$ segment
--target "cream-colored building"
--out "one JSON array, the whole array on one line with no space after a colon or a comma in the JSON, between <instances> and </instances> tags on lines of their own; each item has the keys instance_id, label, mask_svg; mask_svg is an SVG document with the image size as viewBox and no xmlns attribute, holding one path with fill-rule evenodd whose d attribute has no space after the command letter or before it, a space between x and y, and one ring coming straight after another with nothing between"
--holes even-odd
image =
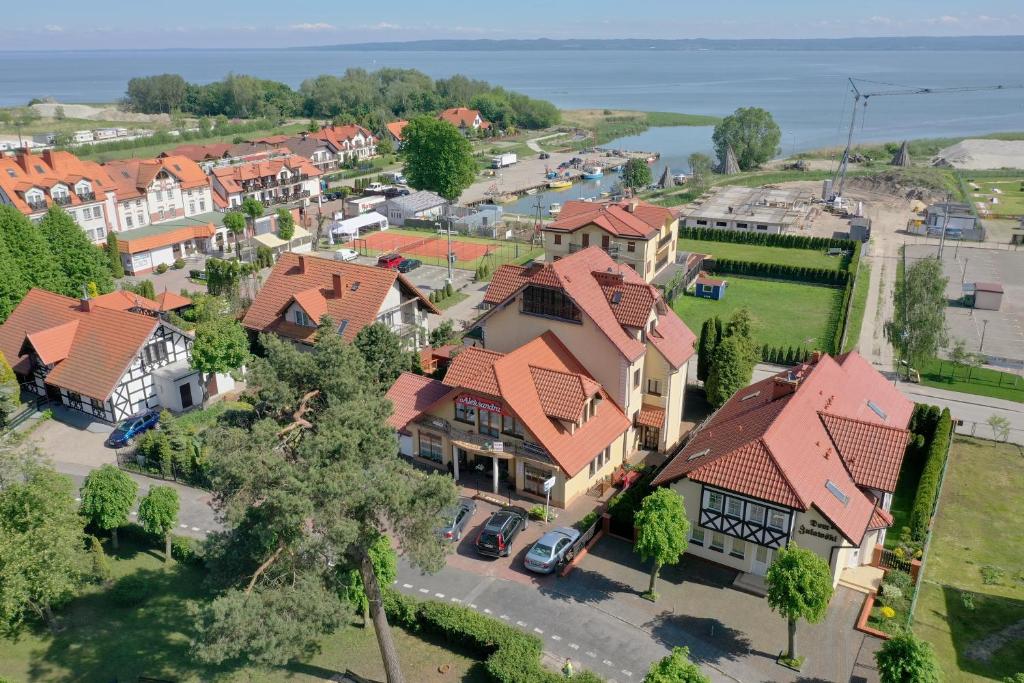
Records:
<instances>
[{"instance_id":1,"label":"cream-colored building","mask_svg":"<svg viewBox=\"0 0 1024 683\"><path fill-rule=\"evenodd\" d=\"M824 356L740 390L706 422L655 479L654 485L669 485L683 497L692 532L687 552L756 575L765 575L778 549L791 541L820 555L831 567L834 585L845 568L869 564L875 544L883 543L892 519L889 510L909 436L907 428L914 406L862 357L852 353L835 358Z\"/></svg>"},{"instance_id":2,"label":"cream-colored building","mask_svg":"<svg viewBox=\"0 0 1024 683\"><path fill-rule=\"evenodd\" d=\"M617 264L601 249L589 248L553 262L525 266L504 265L495 272L483 302L491 309L480 318L466 340L490 350L509 352L548 330L557 335L609 394L610 398L630 420L626 446L628 453L638 449L668 451L680 441L688 361L693 354L695 337L656 290L637 273Z\"/></svg>"},{"instance_id":3,"label":"cream-colored building","mask_svg":"<svg viewBox=\"0 0 1024 683\"><path fill-rule=\"evenodd\" d=\"M502 479L520 495L545 500L545 482L550 482L550 503L562 508L604 480L626 461L629 421L600 384L588 372L554 333L546 332L506 354L468 346L455 353L443 382L405 372L386 394L395 408L389 423L398 430L401 453L448 470L458 482L470 471L489 476L495 494Z\"/></svg>"},{"instance_id":4,"label":"cream-colored building","mask_svg":"<svg viewBox=\"0 0 1024 683\"><path fill-rule=\"evenodd\" d=\"M177 154L151 159L129 159L107 162L103 167L110 175L116 185L116 200L118 229L127 231L176 219L192 217L214 211L209 180L199 165L186 157Z\"/></svg>"},{"instance_id":5,"label":"cream-colored building","mask_svg":"<svg viewBox=\"0 0 1024 683\"><path fill-rule=\"evenodd\" d=\"M562 209L557 220L542 229L546 261L555 261L592 246L602 248L615 262L629 267L649 282L669 264L674 262L677 247L678 219L666 208L634 199L617 202L599 202L569 201Z\"/></svg>"}]
</instances>

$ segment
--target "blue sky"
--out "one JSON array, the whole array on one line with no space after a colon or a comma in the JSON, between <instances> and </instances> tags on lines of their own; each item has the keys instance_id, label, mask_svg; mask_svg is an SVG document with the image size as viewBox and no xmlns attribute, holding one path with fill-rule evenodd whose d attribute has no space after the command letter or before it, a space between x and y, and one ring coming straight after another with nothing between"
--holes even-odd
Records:
<instances>
[{"instance_id":1,"label":"blue sky","mask_svg":"<svg viewBox=\"0 0 1024 683\"><path fill-rule=\"evenodd\" d=\"M906 35L997 35L1024 34L1024 7L1019 0L899 0L834 3L805 0L727 0L720 2L685 0L519 0L499 3L463 0L390 0L386 2L339 0L176 0L169 2L51 0L42 4L12 0L5 10L5 30L0 49L52 49L294 46L433 38L637 37L641 38L736 37L828 37Z\"/></svg>"}]
</instances>

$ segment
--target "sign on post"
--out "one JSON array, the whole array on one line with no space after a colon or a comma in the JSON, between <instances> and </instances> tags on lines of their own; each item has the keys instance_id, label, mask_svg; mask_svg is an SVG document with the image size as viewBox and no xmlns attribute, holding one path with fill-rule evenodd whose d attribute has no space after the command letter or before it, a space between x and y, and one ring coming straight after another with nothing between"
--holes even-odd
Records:
<instances>
[{"instance_id":1,"label":"sign on post","mask_svg":"<svg viewBox=\"0 0 1024 683\"><path fill-rule=\"evenodd\" d=\"M556 477L552 476L544 481L543 485L543 489L545 493L549 493L554 486L556 482Z\"/></svg>"},{"instance_id":2,"label":"sign on post","mask_svg":"<svg viewBox=\"0 0 1024 683\"><path fill-rule=\"evenodd\" d=\"M545 516L544 520L546 523L549 519L550 495L551 488L552 489L556 482L556 476L551 476L543 482L543 489L546 495L545 512Z\"/></svg>"}]
</instances>

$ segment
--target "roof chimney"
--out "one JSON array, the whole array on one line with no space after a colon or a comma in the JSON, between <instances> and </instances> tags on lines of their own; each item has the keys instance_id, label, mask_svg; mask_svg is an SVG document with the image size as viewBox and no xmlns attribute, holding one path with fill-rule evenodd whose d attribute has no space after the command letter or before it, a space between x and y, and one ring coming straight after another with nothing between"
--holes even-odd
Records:
<instances>
[{"instance_id":1,"label":"roof chimney","mask_svg":"<svg viewBox=\"0 0 1024 683\"><path fill-rule=\"evenodd\" d=\"M306 270L306 261L305 256L300 254L298 257L298 265L300 274L305 274Z\"/></svg>"},{"instance_id":2,"label":"roof chimney","mask_svg":"<svg viewBox=\"0 0 1024 683\"><path fill-rule=\"evenodd\" d=\"M822 352L818 350L814 350L811 355L809 362L811 365L815 365L821 360L822 356Z\"/></svg>"},{"instance_id":3,"label":"roof chimney","mask_svg":"<svg viewBox=\"0 0 1024 683\"><path fill-rule=\"evenodd\" d=\"M80 310L87 313L91 312L92 306L92 301L88 293L88 287L85 285L83 285L82 290L82 295L80 299Z\"/></svg>"},{"instance_id":4,"label":"roof chimney","mask_svg":"<svg viewBox=\"0 0 1024 683\"><path fill-rule=\"evenodd\" d=\"M338 299L342 298L343 288L343 279L341 274L336 273L332 275L333 294L334 298Z\"/></svg>"},{"instance_id":5,"label":"roof chimney","mask_svg":"<svg viewBox=\"0 0 1024 683\"><path fill-rule=\"evenodd\" d=\"M638 206L638 200L634 198L628 202L626 209L631 213L635 213L636 209Z\"/></svg>"},{"instance_id":6,"label":"roof chimney","mask_svg":"<svg viewBox=\"0 0 1024 683\"><path fill-rule=\"evenodd\" d=\"M784 376L775 376L772 384L771 395L771 400L775 400L780 398L789 394L795 393L802 379L801 375L791 370Z\"/></svg>"}]
</instances>

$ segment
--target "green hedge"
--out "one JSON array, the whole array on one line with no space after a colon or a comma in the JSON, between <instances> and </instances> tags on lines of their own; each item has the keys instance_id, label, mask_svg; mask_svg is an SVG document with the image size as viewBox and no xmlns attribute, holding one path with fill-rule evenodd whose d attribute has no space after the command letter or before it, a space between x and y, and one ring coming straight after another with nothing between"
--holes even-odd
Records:
<instances>
[{"instance_id":1,"label":"green hedge","mask_svg":"<svg viewBox=\"0 0 1024 683\"><path fill-rule=\"evenodd\" d=\"M777 347L764 344L761 349L761 361L768 363L772 363L782 365L795 365L804 362L809 362L813 350L802 347Z\"/></svg>"},{"instance_id":2,"label":"green hedge","mask_svg":"<svg viewBox=\"0 0 1024 683\"><path fill-rule=\"evenodd\" d=\"M783 280L788 280L835 286L841 286L847 284L850 279L849 271L843 270L806 267L738 260L716 258L712 261L714 265L710 267L711 271L718 274L731 274L754 277L762 277Z\"/></svg>"},{"instance_id":3,"label":"green hedge","mask_svg":"<svg viewBox=\"0 0 1024 683\"><path fill-rule=\"evenodd\" d=\"M919 542L925 540L937 497L940 481L949 449L952 426L952 421L949 409L943 409L930 439L925 435L929 442L925 462L918 485L911 512L910 525L912 537Z\"/></svg>"},{"instance_id":4,"label":"green hedge","mask_svg":"<svg viewBox=\"0 0 1024 683\"><path fill-rule=\"evenodd\" d=\"M383 589L384 607L390 623L412 631L420 630L439 636L452 643L475 650L486 658L485 667L490 678L497 683L558 683L567 680L563 675L549 671L541 666L542 642L539 638L463 606L431 600L421 602L387 587ZM579 683L601 683L602 679L589 672L580 672L570 679Z\"/></svg>"},{"instance_id":5,"label":"green hedge","mask_svg":"<svg viewBox=\"0 0 1024 683\"><path fill-rule=\"evenodd\" d=\"M857 242L845 239L837 239L791 234L773 234L714 228L702 228L680 227L679 234L680 238L710 241L752 244L766 246L815 250L821 250L829 248L837 248L852 250Z\"/></svg>"}]
</instances>

